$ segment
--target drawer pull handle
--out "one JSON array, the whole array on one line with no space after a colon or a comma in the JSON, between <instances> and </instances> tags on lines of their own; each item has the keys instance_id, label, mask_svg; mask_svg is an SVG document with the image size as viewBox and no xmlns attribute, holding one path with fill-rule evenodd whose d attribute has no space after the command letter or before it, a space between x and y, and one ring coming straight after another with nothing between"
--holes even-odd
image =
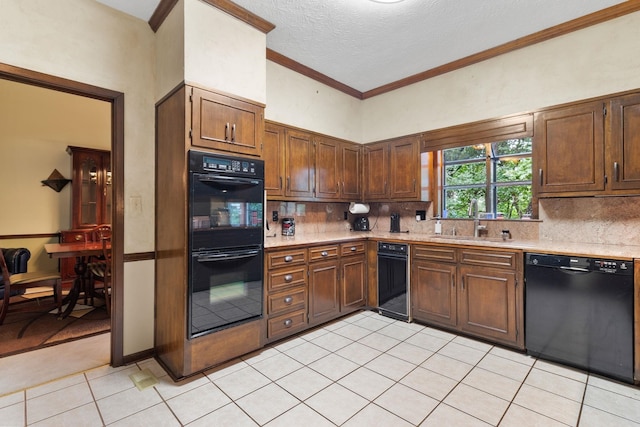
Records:
<instances>
[{"instance_id":1,"label":"drawer pull handle","mask_svg":"<svg viewBox=\"0 0 640 427\"><path fill-rule=\"evenodd\" d=\"M229 135L230 123L227 122L225 125L225 141L228 141L229 139Z\"/></svg>"},{"instance_id":2,"label":"drawer pull handle","mask_svg":"<svg viewBox=\"0 0 640 427\"><path fill-rule=\"evenodd\" d=\"M289 305L293 302L293 298L290 296L288 296L284 298L284 303L288 305Z\"/></svg>"},{"instance_id":3,"label":"drawer pull handle","mask_svg":"<svg viewBox=\"0 0 640 427\"><path fill-rule=\"evenodd\" d=\"M289 262L293 261L293 256L289 255L288 255L284 257L284 262Z\"/></svg>"},{"instance_id":4,"label":"drawer pull handle","mask_svg":"<svg viewBox=\"0 0 640 427\"><path fill-rule=\"evenodd\" d=\"M84 240L84 236L82 235L77 235L73 238L77 241L81 241Z\"/></svg>"},{"instance_id":5,"label":"drawer pull handle","mask_svg":"<svg viewBox=\"0 0 640 427\"><path fill-rule=\"evenodd\" d=\"M290 328L292 326L293 322L291 319L286 319L283 323L286 328Z\"/></svg>"},{"instance_id":6,"label":"drawer pull handle","mask_svg":"<svg viewBox=\"0 0 640 427\"><path fill-rule=\"evenodd\" d=\"M350 249L351 252L352 250L352 252L357 250L358 249L354 246L353 245Z\"/></svg>"},{"instance_id":7,"label":"drawer pull handle","mask_svg":"<svg viewBox=\"0 0 640 427\"><path fill-rule=\"evenodd\" d=\"M290 274L289 274L284 277L285 282L291 282L293 280L293 276Z\"/></svg>"},{"instance_id":8,"label":"drawer pull handle","mask_svg":"<svg viewBox=\"0 0 640 427\"><path fill-rule=\"evenodd\" d=\"M324 257L328 256L328 252L327 251L323 251L322 250L321 255Z\"/></svg>"}]
</instances>

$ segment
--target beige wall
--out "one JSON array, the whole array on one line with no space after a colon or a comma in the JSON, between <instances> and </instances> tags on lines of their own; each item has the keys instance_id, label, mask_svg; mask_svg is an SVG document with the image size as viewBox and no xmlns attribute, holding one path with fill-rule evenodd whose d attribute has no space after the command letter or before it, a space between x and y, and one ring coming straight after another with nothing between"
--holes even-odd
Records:
<instances>
[{"instance_id":1,"label":"beige wall","mask_svg":"<svg viewBox=\"0 0 640 427\"><path fill-rule=\"evenodd\" d=\"M265 117L270 120L360 143L362 139L362 101L293 71L271 61L267 61L267 106L265 112Z\"/></svg>"},{"instance_id":2,"label":"beige wall","mask_svg":"<svg viewBox=\"0 0 640 427\"><path fill-rule=\"evenodd\" d=\"M155 99L159 100L182 82L185 76L184 65L185 50L184 43L184 0L179 0L156 33L156 41L155 45L156 53L156 66L155 64L156 75L155 88L156 86Z\"/></svg>"},{"instance_id":3,"label":"beige wall","mask_svg":"<svg viewBox=\"0 0 640 427\"><path fill-rule=\"evenodd\" d=\"M17 1L1 0L0 25L0 62L125 93L125 115L124 122L125 144L125 195L124 213L125 217L125 253L154 251L154 83L155 79L154 34L146 22L115 11L97 2L85 0L23 0ZM134 331L153 325L153 316L147 315L142 321L136 312L137 308L125 303L124 320L124 355L130 354L153 347L153 334L138 337ZM128 263L124 286L125 302L137 294L153 295L153 277L143 263ZM139 269L146 274L133 274Z\"/></svg>"},{"instance_id":4,"label":"beige wall","mask_svg":"<svg viewBox=\"0 0 640 427\"><path fill-rule=\"evenodd\" d=\"M109 103L0 79L0 168L3 184L0 193L0 204L3 208L0 224L0 235L54 233L71 227L71 185L65 186L59 193L41 184L55 168L66 178L72 179L71 156L65 151L68 145L105 149L109 150L111 146L111 116ZM32 256L29 262L29 271L55 270L58 264L57 260L50 260L42 246L58 238L7 240L0 241L2 247L25 247L31 251Z\"/></svg>"},{"instance_id":5,"label":"beige wall","mask_svg":"<svg viewBox=\"0 0 640 427\"><path fill-rule=\"evenodd\" d=\"M640 11L619 18L513 52L382 95L363 101L363 141L367 142L510 114L621 91L640 88L640 46Z\"/></svg>"}]
</instances>

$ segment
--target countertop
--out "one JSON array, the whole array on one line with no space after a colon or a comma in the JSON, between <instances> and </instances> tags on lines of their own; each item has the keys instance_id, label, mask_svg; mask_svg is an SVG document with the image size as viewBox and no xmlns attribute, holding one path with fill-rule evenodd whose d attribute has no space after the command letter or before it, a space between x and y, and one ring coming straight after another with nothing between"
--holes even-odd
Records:
<instances>
[{"instance_id":1,"label":"countertop","mask_svg":"<svg viewBox=\"0 0 640 427\"><path fill-rule=\"evenodd\" d=\"M576 243L542 240L527 240L509 239L504 241L500 238L475 238L471 236L437 236L432 234L410 233L396 233L372 231L366 232L346 231L311 234L302 234L294 236L285 236L269 234L265 239L265 248L281 248L293 246L338 243L364 239L398 241L410 243L436 243L455 246L472 246L521 250L525 252L532 252L592 257L602 257L629 260L640 257L640 245L613 245L586 243Z\"/></svg>"}]
</instances>

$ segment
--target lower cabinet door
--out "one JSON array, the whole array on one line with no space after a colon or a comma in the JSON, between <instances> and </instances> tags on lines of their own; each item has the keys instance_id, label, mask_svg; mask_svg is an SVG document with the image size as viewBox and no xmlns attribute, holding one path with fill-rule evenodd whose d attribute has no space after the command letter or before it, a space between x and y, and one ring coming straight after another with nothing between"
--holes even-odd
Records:
<instances>
[{"instance_id":1,"label":"lower cabinet door","mask_svg":"<svg viewBox=\"0 0 640 427\"><path fill-rule=\"evenodd\" d=\"M343 313L355 310L360 307L365 305L366 301L366 260L364 255L358 256L343 257L342 262L340 310Z\"/></svg>"},{"instance_id":2,"label":"lower cabinet door","mask_svg":"<svg viewBox=\"0 0 640 427\"><path fill-rule=\"evenodd\" d=\"M410 293L413 319L438 323L445 326L455 327L457 323L456 288L456 265L413 259L412 264L411 289Z\"/></svg>"},{"instance_id":3,"label":"lower cabinet door","mask_svg":"<svg viewBox=\"0 0 640 427\"><path fill-rule=\"evenodd\" d=\"M333 261L321 262L310 264L309 269L309 324L318 324L329 320L339 315L338 268L338 260Z\"/></svg>"},{"instance_id":4,"label":"lower cabinet door","mask_svg":"<svg viewBox=\"0 0 640 427\"><path fill-rule=\"evenodd\" d=\"M458 296L459 326L462 331L471 333L507 343L516 343L518 338L516 301L517 297L516 286L516 272L512 271L474 266L462 266L460 268L460 287Z\"/></svg>"}]
</instances>

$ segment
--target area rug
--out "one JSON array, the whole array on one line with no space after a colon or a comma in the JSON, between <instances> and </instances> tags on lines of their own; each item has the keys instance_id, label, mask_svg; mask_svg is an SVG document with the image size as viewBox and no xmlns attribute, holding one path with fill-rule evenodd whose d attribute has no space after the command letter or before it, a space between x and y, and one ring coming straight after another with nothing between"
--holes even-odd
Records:
<instances>
[{"instance_id":1,"label":"area rug","mask_svg":"<svg viewBox=\"0 0 640 427\"><path fill-rule=\"evenodd\" d=\"M33 311L8 313L4 322L0 327L0 358L7 356L54 345L110 331L110 318L104 307L85 306L78 304L73 311L67 318L58 320L56 312L49 312L50 306L43 309L38 306L38 301L28 301L20 304L29 304L33 305Z\"/></svg>"}]
</instances>

